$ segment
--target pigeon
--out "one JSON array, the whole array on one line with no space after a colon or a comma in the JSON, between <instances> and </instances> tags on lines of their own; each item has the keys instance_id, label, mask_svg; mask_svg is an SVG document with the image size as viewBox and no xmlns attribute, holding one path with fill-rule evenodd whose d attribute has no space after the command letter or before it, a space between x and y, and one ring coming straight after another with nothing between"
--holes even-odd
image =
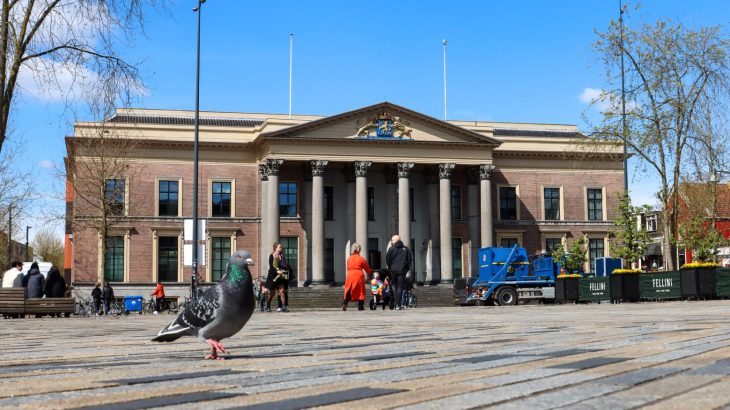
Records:
<instances>
[{"instance_id":1,"label":"pigeon","mask_svg":"<svg viewBox=\"0 0 730 410\"><path fill-rule=\"evenodd\" d=\"M233 336L243 328L252 315L255 308L254 299L252 277L247 266L254 264L248 251L242 250L234 253L227 264L225 274L217 285L208 289L188 307L169 325L162 329L152 341L161 342L172 342L183 336L196 336L202 341L211 345L211 354L204 357L207 359L220 360L224 359L217 355L217 351L229 354L220 343L221 340Z\"/></svg>"}]
</instances>

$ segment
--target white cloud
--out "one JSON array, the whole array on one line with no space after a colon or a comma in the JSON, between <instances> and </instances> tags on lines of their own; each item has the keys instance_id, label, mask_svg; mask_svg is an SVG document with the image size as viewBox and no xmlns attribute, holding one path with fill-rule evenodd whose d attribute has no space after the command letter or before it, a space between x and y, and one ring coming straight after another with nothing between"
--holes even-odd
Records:
<instances>
[{"instance_id":1,"label":"white cloud","mask_svg":"<svg viewBox=\"0 0 730 410\"><path fill-rule=\"evenodd\" d=\"M49 169L54 167L54 165L53 161L46 159L45 159L40 162L40 167L43 168Z\"/></svg>"},{"instance_id":2,"label":"white cloud","mask_svg":"<svg viewBox=\"0 0 730 410\"><path fill-rule=\"evenodd\" d=\"M601 95L604 91L600 89L591 88L587 87L579 97L580 101L587 104L590 104L595 102L594 107L601 111L604 111L611 106L611 102L606 98L601 98Z\"/></svg>"}]
</instances>

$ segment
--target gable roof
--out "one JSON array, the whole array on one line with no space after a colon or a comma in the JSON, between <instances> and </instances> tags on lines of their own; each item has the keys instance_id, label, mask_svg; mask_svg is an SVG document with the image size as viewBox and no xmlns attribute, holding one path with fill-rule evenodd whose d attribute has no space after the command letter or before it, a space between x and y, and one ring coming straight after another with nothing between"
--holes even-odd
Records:
<instances>
[{"instance_id":1,"label":"gable roof","mask_svg":"<svg viewBox=\"0 0 730 410\"><path fill-rule=\"evenodd\" d=\"M383 102L350 111L300 124L274 131L261 133L257 139L266 138L297 137L304 133L336 123L364 115L376 112L386 111L392 114L406 116L409 120L421 122L433 127L461 137L472 142L497 146L501 145L503 141L485 135L432 117L389 102Z\"/></svg>"}]
</instances>

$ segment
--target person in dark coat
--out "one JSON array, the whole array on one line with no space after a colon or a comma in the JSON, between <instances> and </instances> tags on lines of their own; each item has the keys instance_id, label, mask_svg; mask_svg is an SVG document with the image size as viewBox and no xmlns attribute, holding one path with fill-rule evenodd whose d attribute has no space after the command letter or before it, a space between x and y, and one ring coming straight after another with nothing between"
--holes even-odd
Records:
<instances>
[{"instance_id":1,"label":"person in dark coat","mask_svg":"<svg viewBox=\"0 0 730 410\"><path fill-rule=\"evenodd\" d=\"M409 271L411 267L412 261L411 253L408 247L404 246L398 235L394 235L391 240L392 246L388 251L386 257L386 261L388 268L391 272L395 289L394 296L396 298L397 310L403 309L402 304L405 288L406 275Z\"/></svg>"},{"instance_id":2,"label":"person in dark coat","mask_svg":"<svg viewBox=\"0 0 730 410\"><path fill-rule=\"evenodd\" d=\"M65 296L66 288L66 283L64 277L60 273L59 269L55 266L52 266L47 275L44 292L46 298L62 298ZM57 313L55 314L51 314L51 316L61 317L61 313Z\"/></svg>"},{"instance_id":3,"label":"person in dark coat","mask_svg":"<svg viewBox=\"0 0 730 410\"><path fill-rule=\"evenodd\" d=\"M101 299L102 294L99 283L96 283L94 288L91 293L91 295L95 310L97 315L99 315Z\"/></svg>"},{"instance_id":4,"label":"person in dark coat","mask_svg":"<svg viewBox=\"0 0 730 410\"><path fill-rule=\"evenodd\" d=\"M42 298L44 293L44 287L45 279L40 272L37 262L33 262L29 271L27 275L23 278L24 286L27 290L27 298Z\"/></svg>"},{"instance_id":5,"label":"person in dark coat","mask_svg":"<svg viewBox=\"0 0 730 410\"><path fill-rule=\"evenodd\" d=\"M288 284L291 272L287 261L284 255L282 245L278 242L273 245L273 252L269 257L269 271L267 276L266 287L270 290L265 307L266 312L271 312L270 305L274 295L278 289L279 297L283 299L283 305L276 310L279 312L289 312L288 305Z\"/></svg>"},{"instance_id":6,"label":"person in dark coat","mask_svg":"<svg viewBox=\"0 0 730 410\"><path fill-rule=\"evenodd\" d=\"M114 294L113 289L109 284L109 282L105 280L104 283L104 287L102 291L102 298L104 303L105 309L105 314L107 315L109 314L111 302L114 298Z\"/></svg>"}]
</instances>

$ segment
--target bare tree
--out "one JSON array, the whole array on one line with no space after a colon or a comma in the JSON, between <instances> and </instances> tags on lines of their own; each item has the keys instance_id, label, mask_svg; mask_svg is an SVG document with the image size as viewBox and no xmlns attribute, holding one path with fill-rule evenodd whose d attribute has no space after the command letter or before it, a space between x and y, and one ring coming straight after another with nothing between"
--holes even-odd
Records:
<instances>
[{"instance_id":1,"label":"bare tree","mask_svg":"<svg viewBox=\"0 0 730 410\"><path fill-rule=\"evenodd\" d=\"M144 173L144 166L137 163L138 151L141 147L140 141L120 131L103 119L94 123L95 126L81 135L67 137L67 156L63 167L57 166L56 171L59 180L70 182L74 196L73 211L65 218L71 218L73 232L89 229L98 233L102 241L100 268L97 273L99 282L104 279L107 249L111 246L115 231L130 220L137 206L135 198L130 192L130 187L140 175Z\"/></svg>"},{"instance_id":2,"label":"bare tree","mask_svg":"<svg viewBox=\"0 0 730 410\"><path fill-rule=\"evenodd\" d=\"M58 235L52 228L44 228L37 232L31 244L33 248L34 256L38 256L45 262L49 262L58 267L62 273L64 269L64 245L63 238Z\"/></svg>"},{"instance_id":3,"label":"bare tree","mask_svg":"<svg viewBox=\"0 0 730 410\"><path fill-rule=\"evenodd\" d=\"M140 63L127 61L122 50L132 46L139 34L144 35L148 9L167 14L170 0L2 0L2 13L0 17L0 83L2 87L0 94L0 152L7 137L8 126L12 112L23 91L18 81L23 75L32 79L40 92L56 91L67 105L80 98L100 101L102 95L105 104L112 106L116 103L127 105L146 90L139 69Z\"/></svg>"},{"instance_id":4,"label":"bare tree","mask_svg":"<svg viewBox=\"0 0 730 410\"><path fill-rule=\"evenodd\" d=\"M26 217L33 202L38 199L36 182L37 175L31 160L24 169L19 164L26 156L23 141L19 141L12 141L6 144L6 149L0 153L0 231L5 234L4 239L0 245L0 267L7 267L11 261L7 261L7 234L11 233L13 237L18 237L18 233L21 232L21 221ZM9 223L12 218L12 227Z\"/></svg>"},{"instance_id":5,"label":"bare tree","mask_svg":"<svg viewBox=\"0 0 730 410\"><path fill-rule=\"evenodd\" d=\"M605 67L605 89L593 104L603 107L601 123L593 124L587 120L590 128L582 142L584 146L593 146L596 150L609 143L621 146L625 140L630 154L637 158L639 171L658 177L661 183L657 196L663 208L661 224L664 232L663 248L668 270L675 269L675 247L671 240L677 233L677 214L670 211L678 208L678 197L671 194L673 187L679 184L687 148L698 117L698 107L727 99L730 82L730 36L721 26L693 29L669 19L659 19L655 24L639 21L625 28L622 35L618 22L612 22L606 32L595 31L600 38L591 45L596 56L595 62ZM625 61L627 128L622 127L620 60L623 54Z\"/></svg>"}]
</instances>

